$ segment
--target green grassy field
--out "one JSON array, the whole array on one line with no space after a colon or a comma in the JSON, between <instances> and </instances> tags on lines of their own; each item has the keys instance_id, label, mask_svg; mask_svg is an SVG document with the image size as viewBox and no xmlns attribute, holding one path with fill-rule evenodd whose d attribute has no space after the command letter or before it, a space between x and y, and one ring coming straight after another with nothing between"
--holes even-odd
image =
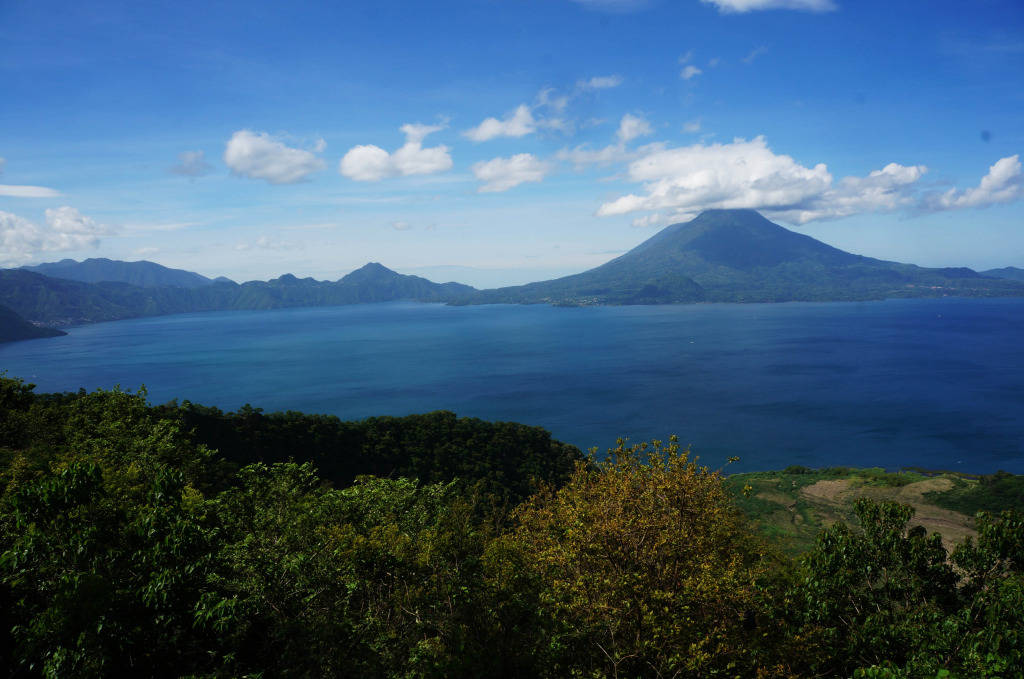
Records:
<instances>
[{"instance_id":1,"label":"green grassy field","mask_svg":"<svg viewBox=\"0 0 1024 679\"><path fill-rule=\"evenodd\" d=\"M820 531L838 520L856 526L853 504L860 497L897 501L915 507L916 513L911 525L922 525L930 532L940 532L948 549L974 533L974 518L978 511L997 513L1005 509L1024 510L1024 477L1001 472L977 477L959 474L913 470L888 472L880 468L857 469L840 467L836 468L812 469L794 465L780 471L728 475L726 481L737 497L737 504L759 528L791 554L799 554L811 546Z\"/></svg>"}]
</instances>

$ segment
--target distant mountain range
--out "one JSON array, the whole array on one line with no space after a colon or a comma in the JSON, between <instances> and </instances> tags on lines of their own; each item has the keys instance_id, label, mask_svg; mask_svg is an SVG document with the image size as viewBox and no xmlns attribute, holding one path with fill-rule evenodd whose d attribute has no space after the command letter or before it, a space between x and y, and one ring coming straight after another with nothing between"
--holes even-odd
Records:
<instances>
[{"instance_id":1,"label":"distant mountain range","mask_svg":"<svg viewBox=\"0 0 1024 679\"><path fill-rule=\"evenodd\" d=\"M993 277L1002 278L1020 281L1024 281L1024 270L1016 267L1002 267L1004 268L992 269L981 272L983 275Z\"/></svg>"},{"instance_id":2,"label":"distant mountain range","mask_svg":"<svg viewBox=\"0 0 1024 679\"><path fill-rule=\"evenodd\" d=\"M285 275L269 281L254 281L238 284L225 278L213 280L190 272L172 269L148 262L120 262L95 258L79 263L72 260L0 272L0 341L29 338L33 333L60 333L40 326L57 326L197 311L322 306L406 300L468 304L501 303L541 303L571 305L872 300L896 297L968 296L973 297L1024 296L1024 270L1011 267L979 273L967 268L926 268L854 255L788 230L749 210L716 210L704 212L690 222L671 225L627 253L595 269L559 279L484 291L456 283L437 284L417 276L402 275L372 262L334 282Z\"/></svg>"},{"instance_id":3,"label":"distant mountain range","mask_svg":"<svg viewBox=\"0 0 1024 679\"><path fill-rule=\"evenodd\" d=\"M45 263L34 266L22 267L23 270L31 271L51 277L90 283L103 282L121 282L140 287L170 286L184 288L194 288L212 284L216 282L233 282L226 278L210 279L200 274L179 269L172 269L149 261L126 262L100 258L91 258L80 262L70 259L66 259L53 263Z\"/></svg>"},{"instance_id":4,"label":"distant mountain range","mask_svg":"<svg viewBox=\"0 0 1024 679\"><path fill-rule=\"evenodd\" d=\"M437 284L416 276L401 275L377 263L370 263L335 282L300 279L290 274L268 281L252 281L240 285L225 279L198 287L176 287L169 285L145 287L118 281L84 282L48 276L24 269L0 270L0 303L34 324L53 326L70 325L140 317L200 311L262 309L308 306L325 306L411 299L441 302L473 292L474 288L456 283Z\"/></svg>"}]
</instances>

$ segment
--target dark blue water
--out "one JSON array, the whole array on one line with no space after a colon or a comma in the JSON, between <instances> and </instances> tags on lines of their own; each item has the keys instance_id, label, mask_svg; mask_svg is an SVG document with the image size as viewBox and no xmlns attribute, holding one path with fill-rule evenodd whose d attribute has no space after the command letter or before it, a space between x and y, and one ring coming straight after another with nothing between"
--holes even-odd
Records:
<instances>
[{"instance_id":1,"label":"dark blue water","mask_svg":"<svg viewBox=\"0 0 1024 679\"><path fill-rule=\"evenodd\" d=\"M919 466L977 472L1024 470L1024 299L941 299L853 303L561 308L542 306L451 307L405 303L250 312L202 313L74 327L67 337L0 345L0 369L37 384L39 392L145 385L154 404L176 398L233 410L247 403L266 409L330 413L349 419L447 409L462 415L540 425L581 448L608 448L619 436L638 441L675 435L715 469L731 455L742 458L731 471L780 468L787 465Z\"/></svg>"}]
</instances>

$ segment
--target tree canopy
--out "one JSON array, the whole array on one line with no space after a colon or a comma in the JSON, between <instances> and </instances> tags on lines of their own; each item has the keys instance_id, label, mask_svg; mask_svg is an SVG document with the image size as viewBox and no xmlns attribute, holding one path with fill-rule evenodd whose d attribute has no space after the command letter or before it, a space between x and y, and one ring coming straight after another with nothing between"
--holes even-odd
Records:
<instances>
[{"instance_id":1,"label":"tree canopy","mask_svg":"<svg viewBox=\"0 0 1024 679\"><path fill-rule=\"evenodd\" d=\"M859 526L833 525L800 557L792 560L751 527L718 471L702 466L674 440L631 445L621 441L602 458L584 457L536 427L461 419L450 412L352 423L300 413L266 414L251 406L230 414L185 403L153 407L142 393L109 390L40 396L24 381L0 376L0 673L28 677L751 677L1012 677L1024 674L1024 517L1014 511L978 515L978 535L948 553L939 536L909 525L914 509L897 503L857 502Z\"/></svg>"}]
</instances>

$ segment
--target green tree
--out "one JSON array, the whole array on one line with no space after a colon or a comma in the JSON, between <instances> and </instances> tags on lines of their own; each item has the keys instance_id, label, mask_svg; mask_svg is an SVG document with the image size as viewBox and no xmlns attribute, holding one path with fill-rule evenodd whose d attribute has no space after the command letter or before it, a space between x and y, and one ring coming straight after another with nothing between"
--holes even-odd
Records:
<instances>
[{"instance_id":1,"label":"green tree","mask_svg":"<svg viewBox=\"0 0 1024 679\"><path fill-rule=\"evenodd\" d=\"M756 664L770 664L770 659L757 657L757 626L763 624L760 580L774 568L772 560L763 556L763 545L744 527L718 474L692 461L673 438L666 447L658 441L626 447L622 442L595 466L580 465L569 483L559 491L547 490L520 506L515 534L528 563L544 582L540 598L555 630L547 645L553 651L548 676L674 677L753 676Z\"/></svg>"},{"instance_id":2,"label":"green tree","mask_svg":"<svg viewBox=\"0 0 1024 679\"><path fill-rule=\"evenodd\" d=\"M857 531L840 522L820 534L815 547L802 558L807 576L796 593L799 632L820 655L807 654L810 672L845 677L860 667L907 668L916 671L932 666L949 642L943 633L945 623L958 608L957 585L959 578L949 562L939 534L928 535L923 527L907 527L915 509L904 504L859 499L854 506L862 527Z\"/></svg>"},{"instance_id":3,"label":"green tree","mask_svg":"<svg viewBox=\"0 0 1024 679\"><path fill-rule=\"evenodd\" d=\"M952 561L965 575L965 583L961 590L962 607L954 620L956 635L946 656L947 663L960 669L962 673L957 676L992 677L1024 676L1024 514L1008 510L995 517L987 513L980 513L977 518L978 540L969 539L954 549Z\"/></svg>"},{"instance_id":4,"label":"green tree","mask_svg":"<svg viewBox=\"0 0 1024 679\"><path fill-rule=\"evenodd\" d=\"M12 605L12 671L30 671L46 677L179 676L201 670L211 657L203 640L193 635L193 612L203 593L212 551L211 534L195 511L197 503L190 500L180 474L166 471L153 480L144 503L130 509L110 500L98 465L77 462L53 475L24 485L9 501L18 536L0 558L0 581Z\"/></svg>"}]
</instances>

